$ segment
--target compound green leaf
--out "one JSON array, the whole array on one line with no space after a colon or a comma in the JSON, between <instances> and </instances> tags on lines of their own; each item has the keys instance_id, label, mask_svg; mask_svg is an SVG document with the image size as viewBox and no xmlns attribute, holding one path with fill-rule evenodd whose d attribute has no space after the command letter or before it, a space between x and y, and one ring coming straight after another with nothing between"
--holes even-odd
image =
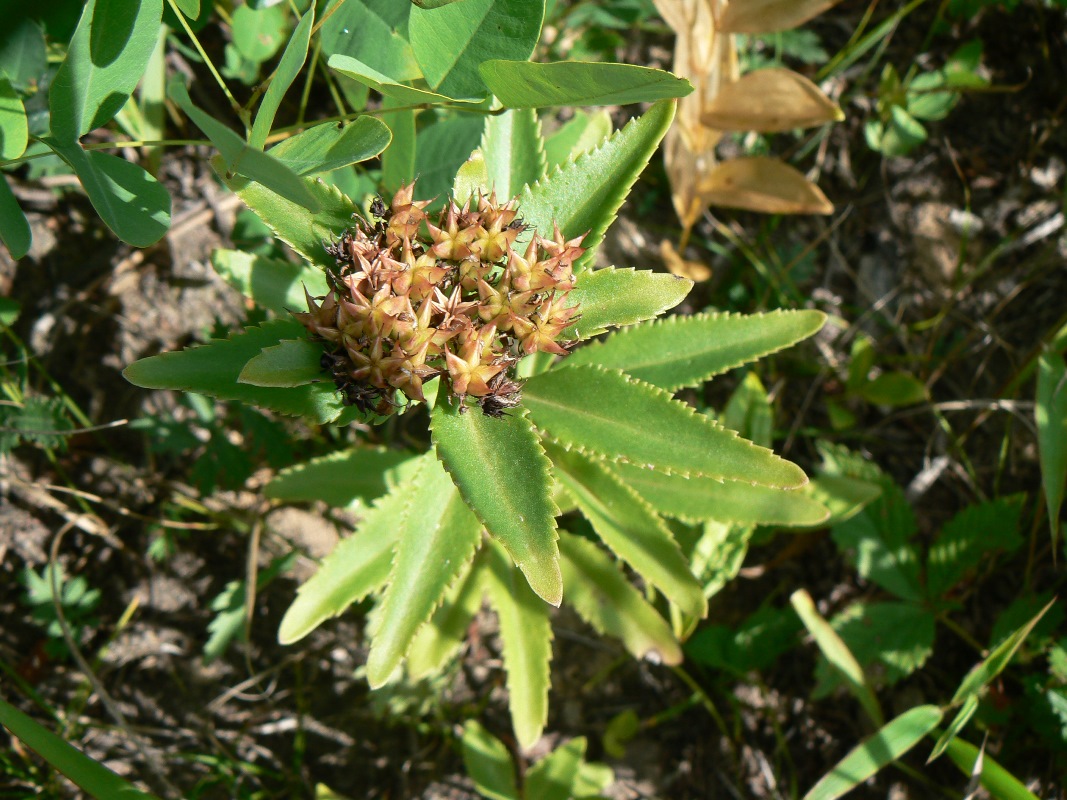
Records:
<instances>
[{"instance_id":1,"label":"compound green leaf","mask_svg":"<svg viewBox=\"0 0 1067 800\"><path fill-rule=\"evenodd\" d=\"M682 651L667 622L630 582L611 559L592 542L561 531L560 538L561 565L569 603L585 621L600 633L619 638L634 657L668 665L680 664L683 659Z\"/></svg>"},{"instance_id":2,"label":"compound green leaf","mask_svg":"<svg viewBox=\"0 0 1067 800\"><path fill-rule=\"evenodd\" d=\"M1012 552L1023 543L1019 530L1022 496L1014 496L969 506L948 522L930 548L927 558L927 594L931 600L941 599L988 555L1002 550Z\"/></svg>"},{"instance_id":3,"label":"compound green leaf","mask_svg":"<svg viewBox=\"0 0 1067 800\"><path fill-rule=\"evenodd\" d=\"M551 446L548 452L554 464L556 477L576 501L580 510L609 549L628 564L650 584L659 590L689 616L700 619L707 613L707 604L701 587L691 572L688 563L663 520L645 502L602 462L592 460L577 452Z\"/></svg>"},{"instance_id":4,"label":"compound green leaf","mask_svg":"<svg viewBox=\"0 0 1067 800\"><path fill-rule=\"evenodd\" d=\"M1050 524L1053 532L1053 547L1056 542L1067 474L1067 364L1061 355L1050 352L1041 355L1038 361L1038 373L1035 415L1038 431L1039 457Z\"/></svg>"},{"instance_id":5,"label":"compound green leaf","mask_svg":"<svg viewBox=\"0 0 1067 800\"><path fill-rule=\"evenodd\" d=\"M266 348L258 355L249 360L238 376L238 382L263 387L293 387L303 385L330 378L324 372L321 362L324 351L321 343L313 342L305 338L284 340L276 345Z\"/></svg>"},{"instance_id":6,"label":"compound green leaf","mask_svg":"<svg viewBox=\"0 0 1067 800\"><path fill-rule=\"evenodd\" d=\"M663 390L631 378L620 371L594 366L580 366L553 370L531 378L524 387L523 400L535 425L568 449L574 449L614 461L619 460L683 475L702 475L718 479L747 481L782 488L794 488L806 484L807 478L799 467L741 438L708 417L698 413Z\"/></svg>"},{"instance_id":7,"label":"compound green leaf","mask_svg":"<svg viewBox=\"0 0 1067 800\"><path fill-rule=\"evenodd\" d=\"M562 745L531 767L525 774L524 787L526 796L540 800L570 800L578 795L574 791L574 786L579 774L579 769L584 759L587 743L585 737L576 737Z\"/></svg>"},{"instance_id":8,"label":"compound green leaf","mask_svg":"<svg viewBox=\"0 0 1067 800\"><path fill-rule=\"evenodd\" d=\"M263 307L287 318L291 311L304 311L307 306L304 288L314 297L324 296L329 291L324 271L304 264L268 258L243 251L217 249L212 252L211 261L213 267L227 283Z\"/></svg>"},{"instance_id":9,"label":"compound green leaf","mask_svg":"<svg viewBox=\"0 0 1067 800\"><path fill-rule=\"evenodd\" d=\"M578 303L581 317L561 335L566 339L586 339L604 332L610 327L630 325L656 316L680 303L694 286L692 280L667 273L655 273L649 270L620 269L610 268L583 271L577 276L576 285L569 296L571 301ZM579 349L572 357L581 354Z\"/></svg>"},{"instance_id":10,"label":"compound green leaf","mask_svg":"<svg viewBox=\"0 0 1067 800\"><path fill-rule=\"evenodd\" d=\"M314 197L321 210L314 214L305 207L278 194L262 184L237 176L228 175L220 163L215 168L225 184L283 241L312 264L333 265L336 259L325 251L324 244L334 240L345 230L353 226L353 215L359 210L352 200L335 188L327 185L320 179L297 178ZM302 300L297 308L303 308L305 304Z\"/></svg>"},{"instance_id":11,"label":"compound green leaf","mask_svg":"<svg viewBox=\"0 0 1067 800\"><path fill-rule=\"evenodd\" d=\"M991 795L999 800L1040 800L1037 796L1028 790L1022 782L985 752L964 740L956 738L949 743L946 750L950 758L968 779L978 773L980 784L989 791ZM981 767L976 769L980 757Z\"/></svg>"},{"instance_id":12,"label":"compound green leaf","mask_svg":"<svg viewBox=\"0 0 1067 800\"><path fill-rule=\"evenodd\" d=\"M142 359L128 366L122 374L133 384L146 388L192 391L227 400L237 400L273 410L286 415L305 416L321 424L335 419L343 409L342 401L332 382L306 385L292 388L268 388L239 383L238 376L249 360L258 355L265 348L302 335L303 327L293 321L269 321L258 327L250 327L226 340L213 340L205 345Z\"/></svg>"},{"instance_id":13,"label":"compound green leaf","mask_svg":"<svg viewBox=\"0 0 1067 800\"><path fill-rule=\"evenodd\" d=\"M0 179L0 239L7 248L12 258L16 260L20 259L28 253L32 242L32 233L27 220L5 177Z\"/></svg>"},{"instance_id":14,"label":"compound green leaf","mask_svg":"<svg viewBox=\"0 0 1067 800\"><path fill-rule=\"evenodd\" d=\"M520 747L531 747L540 737L547 720L552 634L547 604L532 591L528 583L512 565L501 546L491 539L488 543L490 550L488 560L487 589L490 603L498 615L510 709L515 733Z\"/></svg>"},{"instance_id":15,"label":"compound green leaf","mask_svg":"<svg viewBox=\"0 0 1067 800\"><path fill-rule=\"evenodd\" d=\"M436 451L465 500L493 537L501 543L525 575L534 591L547 602L558 606L562 598L562 582L559 571L555 518L558 511L551 499L551 480L548 461L526 414L514 413L497 418L485 415L477 409L469 409L462 413L458 406L452 405L446 393L442 393L431 415L431 432Z\"/></svg>"},{"instance_id":16,"label":"compound green leaf","mask_svg":"<svg viewBox=\"0 0 1067 800\"><path fill-rule=\"evenodd\" d=\"M329 57L328 66L338 72L403 105L439 104L444 103L468 102L467 100L457 99L431 91L412 87L394 80L359 60L345 54L336 54Z\"/></svg>"},{"instance_id":17,"label":"compound green leaf","mask_svg":"<svg viewBox=\"0 0 1067 800\"><path fill-rule=\"evenodd\" d=\"M314 19L314 7L305 14L295 28L268 86L257 112L249 138L249 146L258 149L263 149L278 110L285 94L299 73L306 59L310 41L311 29Z\"/></svg>"},{"instance_id":18,"label":"compound green leaf","mask_svg":"<svg viewBox=\"0 0 1067 800\"><path fill-rule=\"evenodd\" d=\"M75 171L91 203L104 222L121 240L138 247L147 247L162 238L170 226L171 199L165 187L143 168L120 157L99 151L84 151L78 142L65 143L49 138L46 142Z\"/></svg>"},{"instance_id":19,"label":"compound green leaf","mask_svg":"<svg viewBox=\"0 0 1067 800\"><path fill-rule=\"evenodd\" d=\"M512 60L489 60L481 64L479 69L484 83L501 104L509 108L534 108L564 106L587 106L622 105L684 97L694 90L689 82L666 71L628 64L569 61L546 63Z\"/></svg>"},{"instance_id":20,"label":"compound green leaf","mask_svg":"<svg viewBox=\"0 0 1067 800\"><path fill-rule=\"evenodd\" d=\"M282 162L261 150L250 146L235 132L194 105L189 97L187 89L180 81L170 84L169 95L211 141L218 150L226 167L225 173L241 175L262 185L283 198L312 212L320 211L320 204L314 193L309 190L307 183ZM222 179L228 183L226 175Z\"/></svg>"},{"instance_id":21,"label":"compound green leaf","mask_svg":"<svg viewBox=\"0 0 1067 800\"><path fill-rule=\"evenodd\" d=\"M96 800L158 800L155 796L139 790L102 764L87 756L69 744L61 737L53 733L5 701L0 700L0 723L23 743Z\"/></svg>"},{"instance_id":22,"label":"compound green leaf","mask_svg":"<svg viewBox=\"0 0 1067 800\"><path fill-rule=\"evenodd\" d=\"M7 78L0 72L0 160L15 159L22 155L25 150L28 140L28 128L26 114L21 98Z\"/></svg>"},{"instance_id":23,"label":"compound green leaf","mask_svg":"<svg viewBox=\"0 0 1067 800\"><path fill-rule=\"evenodd\" d=\"M856 747L843 759L804 796L803 800L836 800L909 751L939 724L942 717L942 710L933 704L913 708L884 725L879 731Z\"/></svg>"},{"instance_id":24,"label":"compound green leaf","mask_svg":"<svg viewBox=\"0 0 1067 800\"><path fill-rule=\"evenodd\" d=\"M574 159L580 154L593 149L611 135L613 129L610 115L605 110L589 113L577 108L574 117L545 138L546 169L552 169Z\"/></svg>"},{"instance_id":25,"label":"compound green leaf","mask_svg":"<svg viewBox=\"0 0 1067 800\"><path fill-rule=\"evenodd\" d=\"M318 571L299 589L296 597L284 616L280 625L278 637L281 644L291 644L304 637L328 619L338 616L350 606L376 591L387 581L393 559L394 547L403 530L409 505L411 481L396 486L368 509L355 533L341 541L323 561ZM418 460L419 467L434 457L427 453Z\"/></svg>"},{"instance_id":26,"label":"compound green leaf","mask_svg":"<svg viewBox=\"0 0 1067 800\"><path fill-rule=\"evenodd\" d=\"M824 523L828 526L835 526L861 512L864 507L879 497L882 491L881 486L877 483L846 475L820 474L810 482L809 491L813 499L828 509L830 516Z\"/></svg>"},{"instance_id":27,"label":"compound green leaf","mask_svg":"<svg viewBox=\"0 0 1067 800\"><path fill-rule=\"evenodd\" d=\"M486 571L485 561L487 551L483 549L476 553L474 561L452 586L428 623L419 629L409 649L407 663L408 674L415 680L440 671L452 657L465 640L471 620L481 607L484 595Z\"/></svg>"},{"instance_id":28,"label":"compound green leaf","mask_svg":"<svg viewBox=\"0 0 1067 800\"><path fill-rule=\"evenodd\" d=\"M163 8L163 0L94 0L86 5L65 57L52 82L49 92L50 125L52 135L65 144L73 144L84 134L105 124L122 108L142 76L156 44Z\"/></svg>"},{"instance_id":29,"label":"compound green leaf","mask_svg":"<svg viewBox=\"0 0 1067 800\"><path fill-rule=\"evenodd\" d=\"M544 11L544 0L465 0L461 3L428 10L412 7L409 23L409 36L415 56L430 87L452 97L480 99L486 97L486 88L479 72L479 65L490 59L526 60L532 54L540 34Z\"/></svg>"},{"instance_id":30,"label":"compound green leaf","mask_svg":"<svg viewBox=\"0 0 1067 800\"><path fill-rule=\"evenodd\" d=\"M512 198L528 185L534 183L545 174L545 160L540 122L535 112L529 109L507 111L498 115L487 116L481 144L481 150L487 172L487 192L496 192L500 200Z\"/></svg>"},{"instance_id":31,"label":"compound green leaf","mask_svg":"<svg viewBox=\"0 0 1067 800\"><path fill-rule=\"evenodd\" d=\"M778 489L736 481L721 481L697 476L686 478L619 462L611 468L633 489L659 513L691 522L708 519L719 521L765 525L810 526L825 522L830 514L825 507L803 491Z\"/></svg>"},{"instance_id":32,"label":"compound green leaf","mask_svg":"<svg viewBox=\"0 0 1067 800\"><path fill-rule=\"evenodd\" d=\"M439 605L449 587L468 566L481 540L481 524L464 502L448 474L436 458L423 458L420 468L405 486L408 499L407 512L397 540L392 569L377 611L367 665L367 678L372 689L385 684L408 651L418 629L426 623Z\"/></svg>"},{"instance_id":33,"label":"compound green leaf","mask_svg":"<svg viewBox=\"0 0 1067 800\"><path fill-rule=\"evenodd\" d=\"M673 317L614 333L602 343L594 343L579 350L564 362L568 365L593 364L620 369L637 378L672 392L683 387L699 385L714 376L790 346L816 333L827 319L823 312L811 310L798 310L745 315L717 313Z\"/></svg>"},{"instance_id":34,"label":"compound green leaf","mask_svg":"<svg viewBox=\"0 0 1067 800\"><path fill-rule=\"evenodd\" d=\"M279 143L268 152L299 175L305 176L332 171L379 156L389 145L393 135L387 125L375 117L361 116L349 124L327 123L314 126Z\"/></svg>"},{"instance_id":35,"label":"compound green leaf","mask_svg":"<svg viewBox=\"0 0 1067 800\"><path fill-rule=\"evenodd\" d=\"M462 751L464 764L468 775L474 783L478 793L490 800L520 800L512 758L507 748L500 740L493 736L477 721L471 720L465 725L462 741Z\"/></svg>"},{"instance_id":36,"label":"compound green leaf","mask_svg":"<svg viewBox=\"0 0 1067 800\"><path fill-rule=\"evenodd\" d=\"M324 12L320 35L322 51L328 58L336 54L349 57L367 65L387 79L398 84L420 78L421 74L408 41L408 21L411 5L395 0L336 0Z\"/></svg>"},{"instance_id":37,"label":"compound green leaf","mask_svg":"<svg viewBox=\"0 0 1067 800\"><path fill-rule=\"evenodd\" d=\"M368 504L408 477L416 462L411 452L382 448L358 447L334 453L286 468L278 473L263 489L267 497L288 502L322 501L333 507L340 508L348 507L359 501Z\"/></svg>"},{"instance_id":38,"label":"compound green leaf","mask_svg":"<svg viewBox=\"0 0 1067 800\"><path fill-rule=\"evenodd\" d=\"M526 188L520 198L521 213L525 221L537 230L550 232L556 223L568 240L586 234L583 246L592 250L598 245L637 178L647 164L670 125L675 114L675 101L665 100L655 104L642 116L633 120L594 150L587 152L550 173L535 184ZM576 264L579 268L591 262L593 253L589 252Z\"/></svg>"}]
</instances>

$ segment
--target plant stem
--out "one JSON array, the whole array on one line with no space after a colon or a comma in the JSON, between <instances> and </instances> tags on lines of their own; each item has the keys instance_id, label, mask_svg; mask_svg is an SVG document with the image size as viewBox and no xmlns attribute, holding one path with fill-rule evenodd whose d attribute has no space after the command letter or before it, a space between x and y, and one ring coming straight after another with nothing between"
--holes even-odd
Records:
<instances>
[{"instance_id":1,"label":"plant stem","mask_svg":"<svg viewBox=\"0 0 1067 800\"><path fill-rule=\"evenodd\" d=\"M191 28L174 0L167 0L171 8L214 78L229 101L231 106L246 128L246 134L249 127L248 114L235 99Z\"/></svg>"}]
</instances>

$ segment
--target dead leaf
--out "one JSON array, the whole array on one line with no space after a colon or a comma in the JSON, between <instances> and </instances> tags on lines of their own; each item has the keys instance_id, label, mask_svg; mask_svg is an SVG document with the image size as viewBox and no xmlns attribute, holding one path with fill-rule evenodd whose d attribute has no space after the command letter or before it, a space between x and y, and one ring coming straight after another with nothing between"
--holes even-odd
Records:
<instances>
[{"instance_id":1,"label":"dead leaf","mask_svg":"<svg viewBox=\"0 0 1067 800\"><path fill-rule=\"evenodd\" d=\"M819 188L804 177L799 171L779 160L766 157L736 158L720 164L701 181L700 192L713 205L732 207L764 213L799 214L829 214L833 212L833 206Z\"/></svg>"},{"instance_id":2,"label":"dead leaf","mask_svg":"<svg viewBox=\"0 0 1067 800\"><path fill-rule=\"evenodd\" d=\"M840 1L838 0L731 0L718 20L720 32L739 33L769 33L793 28L822 13Z\"/></svg>"},{"instance_id":3,"label":"dead leaf","mask_svg":"<svg viewBox=\"0 0 1067 800\"><path fill-rule=\"evenodd\" d=\"M660 246L660 254L669 272L675 275L687 278L695 282L707 281L712 276L712 270L701 262L685 259L676 251L670 241L662 240Z\"/></svg>"},{"instance_id":4,"label":"dead leaf","mask_svg":"<svg viewBox=\"0 0 1067 800\"><path fill-rule=\"evenodd\" d=\"M718 94L704 110L700 119L704 125L722 130L737 131L777 132L819 125L844 119L840 108L810 80L792 70L775 67L748 72L737 81L722 85Z\"/></svg>"}]
</instances>

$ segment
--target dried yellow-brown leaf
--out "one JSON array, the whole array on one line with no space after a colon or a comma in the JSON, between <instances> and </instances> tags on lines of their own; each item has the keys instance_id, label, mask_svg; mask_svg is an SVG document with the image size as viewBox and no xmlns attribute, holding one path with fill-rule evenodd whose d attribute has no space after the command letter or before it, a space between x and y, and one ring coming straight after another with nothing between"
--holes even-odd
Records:
<instances>
[{"instance_id":1,"label":"dried yellow-brown leaf","mask_svg":"<svg viewBox=\"0 0 1067 800\"><path fill-rule=\"evenodd\" d=\"M713 102L704 109L701 120L704 125L721 130L738 131L776 132L814 126L842 120L843 115L839 107L811 81L792 70L775 67L748 72L735 82L723 84Z\"/></svg>"},{"instance_id":2,"label":"dried yellow-brown leaf","mask_svg":"<svg viewBox=\"0 0 1067 800\"><path fill-rule=\"evenodd\" d=\"M819 188L808 180L796 169L776 159L765 157L736 158L720 164L701 181L700 194L712 205L732 207L764 213L800 214L805 213L829 214L833 212L833 206Z\"/></svg>"},{"instance_id":3,"label":"dried yellow-brown leaf","mask_svg":"<svg viewBox=\"0 0 1067 800\"><path fill-rule=\"evenodd\" d=\"M739 33L767 33L793 28L820 14L836 4L840 0L731 0L718 20L720 32Z\"/></svg>"},{"instance_id":4,"label":"dried yellow-brown leaf","mask_svg":"<svg viewBox=\"0 0 1067 800\"><path fill-rule=\"evenodd\" d=\"M662 240L660 246L660 253L669 272L675 275L689 279L695 282L707 281L712 276L712 270L701 262L685 259L676 251L670 241Z\"/></svg>"}]
</instances>

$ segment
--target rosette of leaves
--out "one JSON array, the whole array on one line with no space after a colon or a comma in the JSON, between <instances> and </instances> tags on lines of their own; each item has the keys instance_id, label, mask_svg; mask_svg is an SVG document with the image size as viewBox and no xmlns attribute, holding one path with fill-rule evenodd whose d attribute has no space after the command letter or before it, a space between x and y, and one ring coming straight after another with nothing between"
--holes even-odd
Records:
<instances>
[{"instance_id":1,"label":"rosette of leaves","mask_svg":"<svg viewBox=\"0 0 1067 800\"><path fill-rule=\"evenodd\" d=\"M687 496L720 493L732 514L758 523L792 508L808 514L813 501L794 490L808 482L801 469L675 399L674 392L795 343L819 329L825 317L814 310L748 316L710 313L650 322L683 299L693 284L684 278L629 268L593 268L592 253L673 119L674 102L662 101L596 146L547 171L539 123L532 109L487 116L480 148L459 172L455 193L461 199L479 193L518 198L516 209L526 226L517 243L557 227L566 241L585 235L569 299L582 313L560 336L565 340L588 340L611 329L631 326L562 358L539 352L521 362L522 402L499 417L462 409L443 379L436 395L427 383L431 447L423 453L359 447L287 470L267 490L275 498L367 503L358 530L338 546L300 591L281 624L280 640L293 643L358 600L374 596L367 675L373 687L395 678L406 658L409 674L422 675L442 668L461 644L470 619L486 597L498 615L511 709L518 740L525 747L537 740L546 722L551 650L551 609L565 600L599 632L619 638L636 657L676 664L682 659L679 641L660 609L690 621L706 614L705 593L665 518L700 519L709 507L685 503ZM370 415L348 405L320 364L323 349L286 310L304 307L304 291L324 296L331 257L322 245L350 227L356 204L324 184L307 181L322 207L313 213L244 178L228 177L231 186L306 262L304 267L231 251L218 252L213 261L223 275L280 318L200 347L145 359L126 368L126 377L140 386L189 390L251 403L321 423L343 423ZM581 516L595 536L567 532L567 520ZM662 604L631 584L626 566L662 599Z\"/></svg>"}]
</instances>

